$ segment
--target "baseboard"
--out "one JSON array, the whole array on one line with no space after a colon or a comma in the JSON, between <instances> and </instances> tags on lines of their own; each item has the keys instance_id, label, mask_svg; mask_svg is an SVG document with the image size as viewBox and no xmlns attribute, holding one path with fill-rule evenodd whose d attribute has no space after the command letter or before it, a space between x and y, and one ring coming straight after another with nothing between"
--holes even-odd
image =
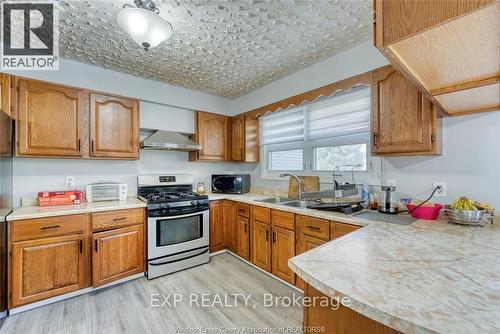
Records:
<instances>
[{"instance_id":1,"label":"baseboard","mask_svg":"<svg viewBox=\"0 0 500 334\"><path fill-rule=\"evenodd\" d=\"M215 256L216 255L224 254L222 253L227 253L246 263L246 264L251 266L264 273L270 277L292 288L301 293L303 293L303 291L297 287L276 276L271 273L266 271L247 260L230 251L226 249L212 254Z\"/></svg>"},{"instance_id":2,"label":"baseboard","mask_svg":"<svg viewBox=\"0 0 500 334\"><path fill-rule=\"evenodd\" d=\"M209 257L215 256L226 253L227 252L229 251L226 249L224 249L222 250L211 253L209 253Z\"/></svg>"},{"instance_id":3,"label":"baseboard","mask_svg":"<svg viewBox=\"0 0 500 334\"><path fill-rule=\"evenodd\" d=\"M68 299L76 297L90 292L94 292L103 289L120 284L139 278L144 277L144 273L138 273L101 286L95 288L91 287L68 293L32 303L14 308L9 310L9 315L17 314L23 312L36 308L57 302Z\"/></svg>"}]
</instances>

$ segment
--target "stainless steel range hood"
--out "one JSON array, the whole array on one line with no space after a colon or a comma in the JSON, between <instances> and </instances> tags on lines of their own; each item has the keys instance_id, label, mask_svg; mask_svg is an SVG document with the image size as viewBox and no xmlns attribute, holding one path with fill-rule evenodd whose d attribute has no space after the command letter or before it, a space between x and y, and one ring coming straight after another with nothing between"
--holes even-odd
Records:
<instances>
[{"instance_id":1,"label":"stainless steel range hood","mask_svg":"<svg viewBox=\"0 0 500 334\"><path fill-rule=\"evenodd\" d=\"M185 135L176 132L161 130L157 130L152 134L144 139L140 142L140 146L142 149L155 150L164 150L187 151L192 151L201 150L201 146L190 139Z\"/></svg>"}]
</instances>

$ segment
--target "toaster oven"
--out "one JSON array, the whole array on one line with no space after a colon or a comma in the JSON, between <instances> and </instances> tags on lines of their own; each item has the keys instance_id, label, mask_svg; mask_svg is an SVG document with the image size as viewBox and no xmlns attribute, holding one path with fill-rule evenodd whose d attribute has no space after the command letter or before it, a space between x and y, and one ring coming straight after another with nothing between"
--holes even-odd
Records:
<instances>
[{"instance_id":1,"label":"toaster oven","mask_svg":"<svg viewBox=\"0 0 500 334\"><path fill-rule=\"evenodd\" d=\"M106 182L98 183L88 184L86 187L86 198L87 202L109 201L112 200L123 200L127 199L128 193L128 185L126 184Z\"/></svg>"}]
</instances>

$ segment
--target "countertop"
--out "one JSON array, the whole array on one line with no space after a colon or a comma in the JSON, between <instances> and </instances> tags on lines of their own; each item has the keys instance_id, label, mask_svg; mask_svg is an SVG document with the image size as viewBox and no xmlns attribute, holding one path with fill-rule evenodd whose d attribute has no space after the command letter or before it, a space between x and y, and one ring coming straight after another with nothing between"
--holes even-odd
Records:
<instances>
[{"instance_id":1,"label":"countertop","mask_svg":"<svg viewBox=\"0 0 500 334\"><path fill-rule=\"evenodd\" d=\"M367 220L339 213L289 207L274 204L256 203L255 200L273 196L252 194L236 195L209 194L210 200L227 199L365 227L291 259L289 264L293 271L318 290L329 296L348 296L351 302L350 308L374 320L406 333L500 333L500 222L498 217L493 225L486 227L471 227L454 225L441 221L419 221L407 226Z\"/></svg>"},{"instance_id":2,"label":"countertop","mask_svg":"<svg viewBox=\"0 0 500 334\"><path fill-rule=\"evenodd\" d=\"M16 208L7 218L8 221L12 221L57 216L75 214L80 214L96 212L119 210L127 209L140 208L146 207L146 203L136 198L130 198L123 201L109 201L86 203L79 205L70 205L46 207L31 206L27 206Z\"/></svg>"},{"instance_id":3,"label":"countertop","mask_svg":"<svg viewBox=\"0 0 500 334\"><path fill-rule=\"evenodd\" d=\"M376 223L288 260L290 267L310 285L329 296L348 296L352 304L346 306L374 320L406 333L500 333L500 229L497 221L489 227L472 227L453 225L440 221L418 221L408 226Z\"/></svg>"}]
</instances>

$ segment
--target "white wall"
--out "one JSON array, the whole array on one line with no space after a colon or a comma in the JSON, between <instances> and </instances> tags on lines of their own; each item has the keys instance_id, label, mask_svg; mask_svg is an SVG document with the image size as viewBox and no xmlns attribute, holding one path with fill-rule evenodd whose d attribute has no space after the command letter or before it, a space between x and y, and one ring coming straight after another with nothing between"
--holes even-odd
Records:
<instances>
[{"instance_id":1,"label":"white wall","mask_svg":"<svg viewBox=\"0 0 500 334\"><path fill-rule=\"evenodd\" d=\"M335 56L329 58L268 84L232 101L232 114L238 114L304 92L347 78L357 75L388 64L387 59L373 46L371 41L366 41Z\"/></svg>"},{"instance_id":2,"label":"white wall","mask_svg":"<svg viewBox=\"0 0 500 334\"><path fill-rule=\"evenodd\" d=\"M163 83L158 81L150 80L70 60L61 58L58 71L7 71L6 73L19 76L63 84L120 95L136 98L141 100L189 109L202 110L223 114L228 114L230 110L230 101L224 98L205 93Z\"/></svg>"},{"instance_id":3,"label":"white wall","mask_svg":"<svg viewBox=\"0 0 500 334\"><path fill-rule=\"evenodd\" d=\"M432 157L396 157L383 159L383 180L396 179L398 187L404 193L421 198L427 197L432 189L434 181L443 181L447 183L449 197L441 200L448 203L453 199L462 196L469 196L477 200L489 202L500 210L500 147L500 112L495 112L475 115L447 118L443 120L443 155Z\"/></svg>"}]
</instances>

